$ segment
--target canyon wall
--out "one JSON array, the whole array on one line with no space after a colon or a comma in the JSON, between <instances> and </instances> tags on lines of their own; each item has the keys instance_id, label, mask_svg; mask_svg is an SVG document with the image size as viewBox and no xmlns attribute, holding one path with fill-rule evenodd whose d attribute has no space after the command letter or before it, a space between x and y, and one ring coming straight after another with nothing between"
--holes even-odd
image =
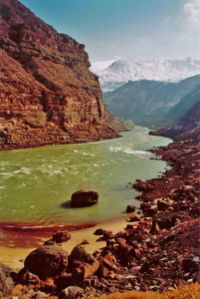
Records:
<instances>
[{"instance_id":1,"label":"canyon wall","mask_svg":"<svg viewBox=\"0 0 200 299\"><path fill-rule=\"evenodd\" d=\"M123 125L107 111L105 104L103 103L101 91L99 86L98 77L89 71L90 65L87 54L84 50L84 45L80 44L67 35L59 33L36 16L17 0L0 0L0 13L1 17L0 24L1 29L0 38L0 65L1 69L0 76L0 150L19 148L32 147L50 144L59 144L92 141L119 136L118 130L123 129Z\"/></svg>"}]
</instances>

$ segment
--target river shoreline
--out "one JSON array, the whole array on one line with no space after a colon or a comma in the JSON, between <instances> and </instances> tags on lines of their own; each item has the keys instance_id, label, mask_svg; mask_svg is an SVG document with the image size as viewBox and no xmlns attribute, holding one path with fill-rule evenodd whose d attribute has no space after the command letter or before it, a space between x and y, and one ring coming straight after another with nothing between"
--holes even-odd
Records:
<instances>
[{"instance_id":1,"label":"river shoreline","mask_svg":"<svg viewBox=\"0 0 200 299\"><path fill-rule=\"evenodd\" d=\"M80 298L93 298L103 294L107 294L120 291L124 292L132 289L146 291L150 290L161 292L174 288L181 285L199 282L199 242L198 238L199 230L199 194L200 182L199 178L200 168L200 149L197 140L191 138L187 140L182 139L152 151L171 165L171 169L167 170L161 177L143 181L138 180L132 187L141 192L137 198L140 202L141 214L126 216L121 222L100 224L98 227L102 228L101 242L96 242L97 236L93 236L94 227L75 232L70 245L69 241L63 243L62 247L67 251L87 238L90 244L83 246L89 255L95 251L93 258L100 264L100 269L90 267L84 259L77 266L77 271L83 269L90 269L90 276L85 279L78 276L68 268L67 273L71 279L65 281L63 287L68 287L73 279L73 285L81 287L84 293ZM60 294L56 285L47 288L49 294ZM33 288L37 292L39 288L31 286L26 289L26 293ZM44 290L45 280L41 286Z\"/></svg>"},{"instance_id":2,"label":"river shoreline","mask_svg":"<svg viewBox=\"0 0 200 299\"><path fill-rule=\"evenodd\" d=\"M71 239L67 242L62 243L62 248L66 250L69 254L74 246L81 243L84 240L88 240L89 244L84 245L87 251L92 254L96 250L97 250L106 245L106 241L95 242L99 238L93 234L96 229L101 228L105 230L109 229L116 233L124 228L127 220L127 214L126 216L118 217L114 219L100 223L84 225L77 227L58 227L60 228L53 227L45 232L43 232L38 236L33 238L29 230L27 238L23 235L22 239L20 238L21 243L23 238L23 247L16 247L16 245L12 247L11 244L8 246L4 246L0 245L0 249L1 263L11 267L15 270L20 270L23 266L23 262L25 257L32 251L36 248L42 245L47 239L51 238L53 232L55 232L61 229L68 229L71 235ZM2 233L0 228L0 234ZM16 231L13 233L16 234ZM11 236L14 237L14 235Z\"/></svg>"}]
</instances>

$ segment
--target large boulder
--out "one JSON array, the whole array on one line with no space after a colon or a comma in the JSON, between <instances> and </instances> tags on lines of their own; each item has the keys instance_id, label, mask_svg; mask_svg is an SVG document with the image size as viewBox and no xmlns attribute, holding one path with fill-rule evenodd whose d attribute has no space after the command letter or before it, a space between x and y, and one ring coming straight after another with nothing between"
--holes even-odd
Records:
<instances>
[{"instance_id":1,"label":"large boulder","mask_svg":"<svg viewBox=\"0 0 200 299\"><path fill-rule=\"evenodd\" d=\"M72 194L71 199L71 206L74 207L84 207L92 205L97 203L99 196L99 194L97 192L88 190L80 190Z\"/></svg>"},{"instance_id":2,"label":"large boulder","mask_svg":"<svg viewBox=\"0 0 200 299\"><path fill-rule=\"evenodd\" d=\"M5 296L9 296L14 286L14 283L12 277L13 270L10 268L2 264L0 264L0 298L4 297Z\"/></svg>"},{"instance_id":3,"label":"large boulder","mask_svg":"<svg viewBox=\"0 0 200 299\"><path fill-rule=\"evenodd\" d=\"M43 246L31 252L26 258L24 264L26 269L30 272L35 274L39 276L40 279L44 279L48 277L53 277L60 274L61 273L65 270L68 264L68 255L61 247L57 246L50 245L48 246Z\"/></svg>"}]
</instances>

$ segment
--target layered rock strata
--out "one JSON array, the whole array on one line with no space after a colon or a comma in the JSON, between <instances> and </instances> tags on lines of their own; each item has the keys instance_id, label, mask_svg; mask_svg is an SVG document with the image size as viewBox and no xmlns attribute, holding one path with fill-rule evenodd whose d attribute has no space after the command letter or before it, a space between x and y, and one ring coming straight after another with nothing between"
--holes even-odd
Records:
<instances>
[{"instance_id":1,"label":"layered rock strata","mask_svg":"<svg viewBox=\"0 0 200 299\"><path fill-rule=\"evenodd\" d=\"M108 112L103 102L98 80L98 77L89 71L90 65L87 54L84 50L84 45L80 44L67 35L59 33L37 17L29 10L16 0L0 0L0 13L1 17L0 24L1 29L0 38L0 64L1 68L0 79L0 149L9 149L25 147L32 147L49 144L58 144L76 142L82 142L107 138L118 137L117 131L122 124Z\"/></svg>"}]
</instances>

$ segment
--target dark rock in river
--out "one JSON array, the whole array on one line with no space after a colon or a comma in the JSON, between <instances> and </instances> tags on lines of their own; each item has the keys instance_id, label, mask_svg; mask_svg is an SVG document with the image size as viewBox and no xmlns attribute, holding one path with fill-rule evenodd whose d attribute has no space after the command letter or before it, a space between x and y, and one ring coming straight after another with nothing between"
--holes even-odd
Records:
<instances>
[{"instance_id":1,"label":"dark rock in river","mask_svg":"<svg viewBox=\"0 0 200 299\"><path fill-rule=\"evenodd\" d=\"M13 287L14 287L14 283L12 278L11 278L13 270L10 268L2 264L0 264L0 298L10 295L11 292Z\"/></svg>"},{"instance_id":2,"label":"dark rock in river","mask_svg":"<svg viewBox=\"0 0 200 299\"><path fill-rule=\"evenodd\" d=\"M44 279L48 277L53 277L60 274L61 272L65 270L68 264L68 255L63 249L58 246L48 245L50 246L43 246L31 252L26 258L24 263L27 270L37 275L42 279Z\"/></svg>"},{"instance_id":3,"label":"dark rock in river","mask_svg":"<svg viewBox=\"0 0 200 299\"><path fill-rule=\"evenodd\" d=\"M80 190L72 194L71 201L71 206L74 207L84 207L92 205L97 203L99 196L97 192L86 190Z\"/></svg>"}]
</instances>

